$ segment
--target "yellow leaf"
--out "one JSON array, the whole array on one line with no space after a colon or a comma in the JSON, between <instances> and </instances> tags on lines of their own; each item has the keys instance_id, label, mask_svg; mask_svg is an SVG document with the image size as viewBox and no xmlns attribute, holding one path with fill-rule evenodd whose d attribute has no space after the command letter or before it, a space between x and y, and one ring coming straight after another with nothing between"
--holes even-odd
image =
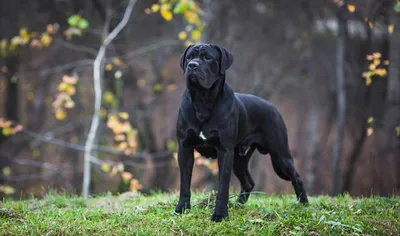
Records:
<instances>
[{"instance_id":1,"label":"yellow leaf","mask_svg":"<svg viewBox=\"0 0 400 236\"><path fill-rule=\"evenodd\" d=\"M373 55L367 55L366 57L367 61L368 59L369 61L374 59Z\"/></svg>"},{"instance_id":2,"label":"yellow leaf","mask_svg":"<svg viewBox=\"0 0 400 236\"><path fill-rule=\"evenodd\" d=\"M126 112L119 112L118 114L120 118L124 119L122 120L127 120L129 118L129 114Z\"/></svg>"},{"instance_id":3,"label":"yellow leaf","mask_svg":"<svg viewBox=\"0 0 400 236\"><path fill-rule=\"evenodd\" d=\"M66 91L67 94L71 96L75 94L76 92L76 90L74 86L69 86L67 90Z\"/></svg>"},{"instance_id":4,"label":"yellow leaf","mask_svg":"<svg viewBox=\"0 0 400 236\"><path fill-rule=\"evenodd\" d=\"M184 14L185 19L190 23L198 26L200 25L200 19L197 13L190 11L186 11Z\"/></svg>"},{"instance_id":5,"label":"yellow leaf","mask_svg":"<svg viewBox=\"0 0 400 236\"><path fill-rule=\"evenodd\" d=\"M374 70L376 69L376 65L374 64L370 64L369 66L369 70L373 71Z\"/></svg>"},{"instance_id":6,"label":"yellow leaf","mask_svg":"<svg viewBox=\"0 0 400 236\"><path fill-rule=\"evenodd\" d=\"M6 195L10 195L15 193L14 187L13 189L11 186L4 185L0 185L0 192L2 192L6 194Z\"/></svg>"},{"instance_id":7,"label":"yellow leaf","mask_svg":"<svg viewBox=\"0 0 400 236\"><path fill-rule=\"evenodd\" d=\"M29 36L28 32L26 28L21 28L19 34L22 38L29 38Z\"/></svg>"},{"instance_id":8,"label":"yellow leaf","mask_svg":"<svg viewBox=\"0 0 400 236\"><path fill-rule=\"evenodd\" d=\"M101 165L101 169L102 171L107 173L108 172L110 171L111 167L108 163L103 162Z\"/></svg>"},{"instance_id":9,"label":"yellow leaf","mask_svg":"<svg viewBox=\"0 0 400 236\"><path fill-rule=\"evenodd\" d=\"M368 87L372 82L372 79L370 77L366 77L366 81L365 82Z\"/></svg>"},{"instance_id":10,"label":"yellow leaf","mask_svg":"<svg viewBox=\"0 0 400 236\"><path fill-rule=\"evenodd\" d=\"M52 24L48 24L46 27L46 31L51 34L55 33L55 29L53 25Z\"/></svg>"},{"instance_id":11,"label":"yellow leaf","mask_svg":"<svg viewBox=\"0 0 400 236\"><path fill-rule=\"evenodd\" d=\"M354 5L352 4L348 4L347 7L349 12L353 13L354 11L355 13L355 9L356 9Z\"/></svg>"},{"instance_id":12,"label":"yellow leaf","mask_svg":"<svg viewBox=\"0 0 400 236\"><path fill-rule=\"evenodd\" d=\"M380 69L376 69L375 71L375 74L380 75L378 76L383 77L387 75L387 70L384 68Z\"/></svg>"},{"instance_id":13,"label":"yellow leaf","mask_svg":"<svg viewBox=\"0 0 400 236\"><path fill-rule=\"evenodd\" d=\"M9 121L5 121L4 119L0 119L0 127L5 128L9 127L13 124Z\"/></svg>"},{"instance_id":14,"label":"yellow leaf","mask_svg":"<svg viewBox=\"0 0 400 236\"><path fill-rule=\"evenodd\" d=\"M152 13L153 12L155 12L159 11L160 7L160 5L158 4L153 4L151 8Z\"/></svg>"},{"instance_id":15,"label":"yellow leaf","mask_svg":"<svg viewBox=\"0 0 400 236\"><path fill-rule=\"evenodd\" d=\"M183 31L178 34L178 38L182 41L186 39L187 37L187 33L184 31Z\"/></svg>"},{"instance_id":16,"label":"yellow leaf","mask_svg":"<svg viewBox=\"0 0 400 236\"><path fill-rule=\"evenodd\" d=\"M4 167L2 171L3 175L6 176L10 176L11 172L11 168L7 166L8 167Z\"/></svg>"},{"instance_id":17,"label":"yellow leaf","mask_svg":"<svg viewBox=\"0 0 400 236\"><path fill-rule=\"evenodd\" d=\"M121 60L118 58L113 58L112 62L113 60L113 62L116 66L120 66L121 64Z\"/></svg>"},{"instance_id":18,"label":"yellow leaf","mask_svg":"<svg viewBox=\"0 0 400 236\"><path fill-rule=\"evenodd\" d=\"M374 121L374 118L372 116L368 118L367 123L370 124Z\"/></svg>"},{"instance_id":19,"label":"yellow leaf","mask_svg":"<svg viewBox=\"0 0 400 236\"><path fill-rule=\"evenodd\" d=\"M43 45L47 47L48 46L50 45L52 41L52 37L50 36L46 33L42 35L40 40Z\"/></svg>"},{"instance_id":20,"label":"yellow leaf","mask_svg":"<svg viewBox=\"0 0 400 236\"><path fill-rule=\"evenodd\" d=\"M105 118L107 114L107 113L106 109L102 108L101 107L99 114L99 115L101 118Z\"/></svg>"},{"instance_id":21,"label":"yellow leaf","mask_svg":"<svg viewBox=\"0 0 400 236\"><path fill-rule=\"evenodd\" d=\"M67 103L64 104L64 107L70 109L74 107L75 106L75 102L73 100L69 100L65 102Z\"/></svg>"},{"instance_id":22,"label":"yellow leaf","mask_svg":"<svg viewBox=\"0 0 400 236\"><path fill-rule=\"evenodd\" d=\"M372 29L373 27L373 23L372 22L368 22L370 28Z\"/></svg>"},{"instance_id":23,"label":"yellow leaf","mask_svg":"<svg viewBox=\"0 0 400 236\"><path fill-rule=\"evenodd\" d=\"M151 9L147 8L145 10L146 15L147 14L151 14Z\"/></svg>"},{"instance_id":24,"label":"yellow leaf","mask_svg":"<svg viewBox=\"0 0 400 236\"><path fill-rule=\"evenodd\" d=\"M129 183L127 182L133 178L133 175L131 173L127 172L122 172L121 175L122 178L125 183Z\"/></svg>"},{"instance_id":25,"label":"yellow leaf","mask_svg":"<svg viewBox=\"0 0 400 236\"><path fill-rule=\"evenodd\" d=\"M62 109L58 109L55 114L57 120L63 120L65 119L67 115L65 111Z\"/></svg>"},{"instance_id":26,"label":"yellow leaf","mask_svg":"<svg viewBox=\"0 0 400 236\"><path fill-rule=\"evenodd\" d=\"M129 122L125 122L121 124L121 130L124 132L128 132L132 130L132 127Z\"/></svg>"},{"instance_id":27,"label":"yellow leaf","mask_svg":"<svg viewBox=\"0 0 400 236\"><path fill-rule=\"evenodd\" d=\"M2 130L2 134L7 137L7 136L11 136L13 133L13 129L10 127L4 127Z\"/></svg>"},{"instance_id":28,"label":"yellow leaf","mask_svg":"<svg viewBox=\"0 0 400 236\"><path fill-rule=\"evenodd\" d=\"M394 31L394 25L392 24L388 26L388 31L391 35Z\"/></svg>"},{"instance_id":29,"label":"yellow leaf","mask_svg":"<svg viewBox=\"0 0 400 236\"><path fill-rule=\"evenodd\" d=\"M137 146L136 137L136 131L134 132L130 132L128 136L128 142L130 149L131 147L133 151L135 151Z\"/></svg>"},{"instance_id":30,"label":"yellow leaf","mask_svg":"<svg viewBox=\"0 0 400 236\"><path fill-rule=\"evenodd\" d=\"M367 136L371 136L372 135L374 130L373 129L372 127L368 127L367 130Z\"/></svg>"},{"instance_id":31,"label":"yellow leaf","mask_svg":"<svg viewBox=\"0 0 400 236\"><path fill-rule=\"evenodd\" d=\"M173 151L171 150L175 150L177 147L177 145L175 141L169 140L167 143L167 149Z\"/></svg>"},{"instance_id":32,"label":"yellow leaf","mask_svg":"<svg viewBox=\"0 0 400 236\"><path fill-rule=\"evenodd\" d=\"M389 60L385 60L383 61L384 65L389 65L390 64Z\"/></svg>"},{"instance_id":33,"label":"yellow leaf","mask_svg":"<svg viewBox=\"0 0 400 236\"><path fill-rule=\"evenodd\" d=\"M117 119L114 115L109 115L107 123L107 127L109 128L113 128L114 126L118 124L118 120Z\"/></svg>"},{"instance_id":34,"label":"yellow leaf","mask_svg":"<svg viewBox=\"0 0 400 236\"><path fill-rule=\"evenodd\" d=\"M173 17L172 12L166 9L162 9L160 12L161 15L165 20L170 21L171 21Z\"/></svg>"},{"instance_id":35,"label":"yellow leaf","mask_svg":"<svg viewBox=\"0 0 400 236\"><path fill-rule=\"evenodd\" d=\"M191 32L191 37L194 41L198 41L201 35L201 32L199 30L195 30Z\"/></svg>"},{"instance_id":36,"label":"yellow leaf","mask_svg":"<svg viewBox=\"0 0 400 236\"><path fill-rule=\"evenodd\" d=\"M126 149L128 145L126 142L121 142L117 147L117 149L121 151Z\"/></svg>"},{"instance_id":37,"label":"yellow leaf","mask_svg":"<svg viewBox=\"0 0 400 236\"><path fill-rule=\"evenodd\" d=\"M104 101L108 103L112 103L114 100L114 96L110 91L109 93L108 91L104 93L103 97Z\"/></svg>"},{"instance_id":38,"label":"yellow leaf","mask_svg":"<svg viewBox=\"0 0 400 236\"><path fill-rule=\"evenodd\" d=\"M373 62L377 67L379 65L381 61L379 61L381 60L377 58L376 59L375 58Z\"/></svg>"},{"instance_id":39,"label":"yellow leaf","mask_svg":"<svg viewBox=\"0 0 400 236\"><path fill-rule=\"evenodd\" d=\"M373 52L373 57L376 58L380 58L382 56L381 53L377 52L375 52L374 54Z\"/></svg>"},{"instance_id":40,"label":"yellow leaf","mask_svg":"<svg viewBox=\"0 0 400 236\"><path fill-rule=\"evenodd\" d=\"M72 76L64 75L62 79L63 81L64 82L68 84L76 84L78 82L78 78L74 76Z\"/></svg>"},{"instance_id":41,"label":"yellow leaf","mask_svg":"<svg viewBox=\"0 0 400 236\"><path fill-rule=\"evenodd\" d=\"M200 11L200 7L197 5L198 4L193 1L192 4L191 10L195 11L197 11L195 12Z\"/></svg>"},{"instance_id":42,"label":"yellow leaf","mask_svg":"<svg viewBox=\"0 0 400 236\"><path fill-rule=\"evenodd\" d=\"M60 91L66 91L69 86L69 85L63 82L59 84L58 89Z\"/></svg>"},{"instance_id":43,"label":"yellow leaf","mask_svg":"<svg viewBox=\"0 0 400 236\"><path fill-rule=\"evenodd\" d=\"M125 135L121 134L119 134L115 136L114 139L116 141L121 141L125 140Z\"/></svg>"},{"instance_id":44,"label":"yellow leaf","mask_svg":"<svg viewBox=\"0 0 400 236\"><path fill-rule=\"evenodd\" d=\"M107 71L111 71L113 67L112 64L107 64L105 67L106 72Z\"/></svg>"},{"instance_id":45,"label":"yellow leaf","mask_svg":"<svg viewBox=\"0 0 400 236\"><path fill-rule=\"evenodd\" d=\"M143 186L139 183L137 179L132 179L130 182L130 191L135 191L143 188Z\"/></svg>"},{"instance_id":46,"label":"yellow leaf","mask_svg":"<svg viewBox=\"0 0 400 236\"><path fill-rule=\"evenodd\" d=\"M8 43L6 39L2 39L0 42L0 49L5 49L7 47Z\"/></svg>"},{"instance_id":47,"label":"yellow leaf","mask_svg":"<svg viewBox=\"0 0 400 236\"><path fill-rule=\"evenodd\" d=\"M399 136L400 136L400 125L395 128L396 132L396 135Z\"/></svg>"}]
</instances>

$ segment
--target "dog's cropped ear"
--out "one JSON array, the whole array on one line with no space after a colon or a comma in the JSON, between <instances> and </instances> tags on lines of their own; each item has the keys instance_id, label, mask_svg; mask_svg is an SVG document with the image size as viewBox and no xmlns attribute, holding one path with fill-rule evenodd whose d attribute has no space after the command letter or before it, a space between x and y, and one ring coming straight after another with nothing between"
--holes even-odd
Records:
<instances>
[{"instance_id":1,"label":"dog's cropped ear","mask_svg":"<svg viewBox=\"0 0 400 236\"><path fill-rule=\"evenodd\" d=\"M180 66L184 73L185 69L184 67L185 65L186 59L186 55L187 51L194 45L190 45L185 49L184 53L180 56Z\"/></svg>"},{"instance_id":2,"label":"dog's cropped ear","mask_svg":"<svg viewBox=\"0 0 400 236\"><path fill-rule=\"evenodd\" d=\"M222 47L215 45L212 46L217 49L219 51L220 57L220 62L219 60L220 68L220 74L225 74L225 71L232 65L233 61L234 61L233 56L229 51Z\"/></svg>"}]
</instances>

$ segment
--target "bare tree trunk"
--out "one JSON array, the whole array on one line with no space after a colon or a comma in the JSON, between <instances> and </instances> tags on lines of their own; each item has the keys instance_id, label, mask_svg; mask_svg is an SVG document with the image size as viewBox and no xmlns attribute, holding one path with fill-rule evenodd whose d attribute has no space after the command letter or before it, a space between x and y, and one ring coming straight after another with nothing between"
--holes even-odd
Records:
<instances>
[{"instance_id":1,"label":"bare tree trunk","mask_svg":"<svg viewBox=\"0 0 400 236\"><path fill-rule=\"evenodd\" d=\"M95 60L93 68L94 78L95 100L94 113L92 119L91 125L88 136L85 146L84 163L84 174L82 190L82 195L86 200L89 196L90 181L91 171L91 160L94 143L96 139L96 135L99 125L100 119L99 114L101 106L102 92L101 86L103 78L104 60L106 52L106 48L125 26L129 19L134 6L137 0L130 0L123 17L120 23L116 27L104 40L99 50Z\"/></svg>"},{"instance_id":2,"label":"bare tree trunk","mask_svg":"<svg viewBox=\"0 0 400 236\"><path fill-rule=\"evenodd\" d=\"M345 122L346 114L346 99L345 76L346 48L347 26L347 22L346 18L347 8L346 1L339 9L337 13L338 24L339 30L338 28L336 63L336 73L337 77L336 80L337 110L336 126L337 132L336 137L334 143L332 157L333 170L332 181L332 194L335 195L338 193L338 189L340 181L339 178L339 167L342 148L342 144L344 135Z\"/></svg>"},{"instance_id":3,"label":"bare tree trunk","mask_svg":"<svg viewBox=\"0 0 400 236\"><path fill-rule=\"evenodd\" d=\"M333 116L333 105L330 105L329 108L328 113L326 116L326 121L323 127L323 129L318 139L318 141L316 141L315 146L311 152L310 163L309 169L308 169L306 177L307 183L307 191L311 194L315 194L316 192L315 185L316 181L315 181L317 178L318 162L321 156L321 154L325 145L328 141L330 133L331 133Z\"/></svg>"},{"instance_id":4,"label":"bare tree trunk","mask_svg":"<svg viewBox=\"0 0 400 236\"><path fill-rule=\"evenodd\" d=\"M396 188L400 190L400 163L399 159L400 151L400 146L399 137L396 137L396 126L400 126L400 13L396 13L391 7L390 20L390 24L394 24L395 29L389 37L389 55L390 61L388 78L387 83L386 106L384 118L384 129L385 133L384 144L383 146L389 160L391 168L390 173L392 176ZM397 1L392 1L394 5Z\"/></svg>"},{"instance_id":5,"label":"bare tree trunk","mask_svg":"<svg viewBox=\"0 0 400 236\"><path fill-rule=\"evenodd\" d=\"M14 75L16 73L18 64L18 56L10 56L4 60L7 62L5 63L8 70L6 74L6 89L4 99L5 97L5 118L18 122L19 120L18 108L19 108L18 100L19 96L18 89L18 85L17 81L13 81ZM7 166L11 164L10 160L5 158L0 158L0 168ZM0 133L0 149L3 143L10 137L5 136ZM0 185L4 182L2 178L0 178ZM2 176L0 172L0 177Z\"/></svg>"},{"instance_id":6,"label":"bare tree trunk","mask_svg":"<svg viewBox=\"0 0 400 236\"><path fill-rule=\"evenodd\" d=\"M343 175L343 184L341 188L341 193L350 192L352 188L352 183L353 177L355 173L355 166L363 148L367 136L366 132L368 125L368 119L371 114L371 86L366 86L363 96L364 96L363 100L364 102L362 111L364 111L362 124L360 128L360 133L351 153ZM368 21L365 24L365 29L367 33L367 42L365 48L365 55L369 54L371 50L372 38L372 31L370 27ZM360 78L360 83L365 84L364 78ZM367 12L368 16L370 6L370 2L369 2ZM369 63L368 62L365 65L367 68Z\"/></svg>"}]
</instances>

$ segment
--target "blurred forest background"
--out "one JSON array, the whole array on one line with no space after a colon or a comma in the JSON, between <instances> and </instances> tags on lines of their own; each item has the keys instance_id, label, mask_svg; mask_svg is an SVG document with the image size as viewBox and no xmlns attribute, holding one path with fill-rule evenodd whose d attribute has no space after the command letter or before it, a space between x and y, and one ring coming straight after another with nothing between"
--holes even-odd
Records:
<instances>
[{"instance_id":1,"label":"blurred forest background","mask_svg":"<svg viewBox=\"0 0 400 236\"><path fill-rule=\"evenodd\" d=\"M297 1L281 0L162 0L158 1L96 0L16 0L12 1L0 0L0 196L41 196L51 189L82 194L84 173L90 193L140 191L147 193L155 190L178 191L179 172L176 160L175 126L180 100L185 84L178 62L180 55L188 44L196 42L214 43L223 46L234 55L235 61L227 74L227 82L238 92L251 93L270 100L281 112L288 126L289 144L298 170L311 194L336 194L346 192L356 196L374 194L386 196L400 193L400 5L397 0L301 0ZM291 183L279 179L272 169L269 156L257 154L251 159L250 168L256 183L255 190L269 193L292 193ZM217 189L217 163L197 156L192 185L194 189L205 190ZM115 38L109 36L123 18L127 20ZM233 177L232 188L238 190L238 181ZM102 93L95 93L96 81ZM95 135L88 142L89 129ZM98 129L93 121L99 117Z\"/></svg>"}]
</instances>

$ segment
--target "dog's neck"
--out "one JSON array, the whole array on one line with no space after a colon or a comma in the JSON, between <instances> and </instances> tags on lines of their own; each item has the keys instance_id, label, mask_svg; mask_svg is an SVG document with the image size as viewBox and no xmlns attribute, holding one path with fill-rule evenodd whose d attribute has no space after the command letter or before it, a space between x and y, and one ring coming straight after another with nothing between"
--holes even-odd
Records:
<instances>
[{"instance_id":1,"label":"dog's neck","mask_svg":"<svg viewBox=\"0 0 400 236\"><path fill-rule=\"evenodd\" d=\"M219 96L222 96L225 80L224 75L214 83L210 89L189 89L190 94L192 101L192 105L196 113L196 118L202 123L203 123L210 119L213 110L215 106Z\"/></svg>"}]
</instances>

